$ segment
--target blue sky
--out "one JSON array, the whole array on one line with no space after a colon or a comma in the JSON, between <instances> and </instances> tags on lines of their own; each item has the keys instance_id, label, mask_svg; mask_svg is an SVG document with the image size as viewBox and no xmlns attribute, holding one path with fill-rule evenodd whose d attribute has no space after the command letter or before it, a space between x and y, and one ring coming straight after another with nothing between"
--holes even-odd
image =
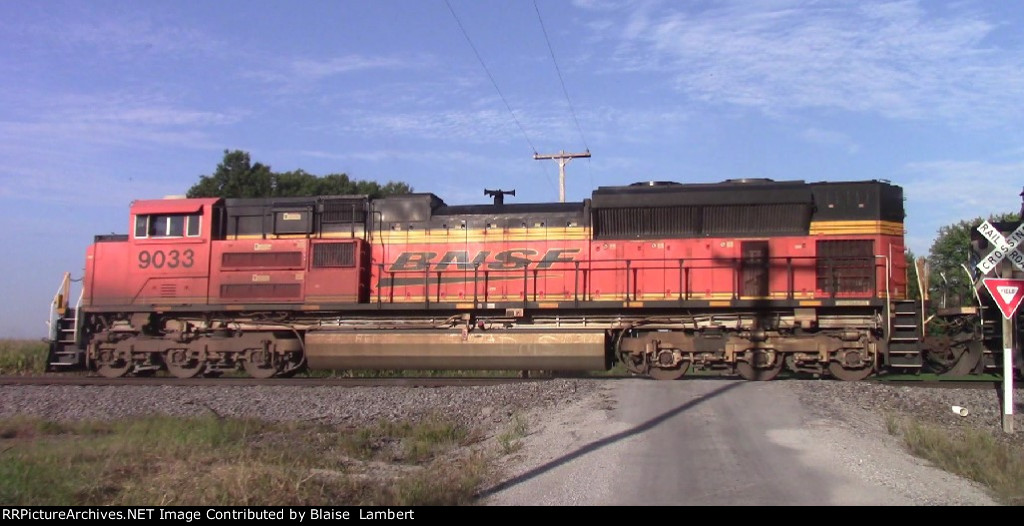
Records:
<instances>
[{"instance_id":1,"label":"blue sky","mask_svg":"<svg viewBox=\"0 0 1024 526\"><path fill-rule=\"evenodd\" d=\"M486 202L482 188L516 188L515 202L557 201L557 164L533 160L531 154L590 149L594 157L569 164L567 199L582 200L597 186L652 180L711 182L744 177L815 181L886 179L905 187L908 246L925 255L940 226L980 215L1019 210L1024 167L1024 2L802 1L448 0L505 99L499 96L444 0L144 2L12 0L0 3L0 224L6 256L0 259L0 337L38 337L45 334L46 309L64 270L81 277L85 249L95 233L127 233L130 201L182 193L219 162L225 149L241 149L278 171L301 169L317 174L343 172L360 179L405 181L452 204ZM572 104L570 109L537 15L539 11Z\"/></svg>"}]
</instances>

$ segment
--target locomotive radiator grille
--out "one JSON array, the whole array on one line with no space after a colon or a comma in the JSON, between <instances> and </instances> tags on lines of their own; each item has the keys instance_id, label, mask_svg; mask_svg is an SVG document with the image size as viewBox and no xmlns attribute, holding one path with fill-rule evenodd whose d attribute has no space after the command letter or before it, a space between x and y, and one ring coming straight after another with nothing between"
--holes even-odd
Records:
<instances>
[{"instance_id":1,"label":"locomotive radiator grille","mask_svg":"<svg viewBox=\"0 0 1024 526\"><path fill-rule=\"evenodd\" d=\"M224 269L275 268L301 268L303 261L303 254L300 252L232 252L222 254L222 265Z\"/></svg>"},{"instance_id":2,"label":"locomotive radiator grille","mask_svg":"<svg viewBox=\"0 0 1024 526\"><path fill-rule=\"evenodd\" d=\"M355 245L352 243L319 243L314 245L313 254L313 268L351 267L355 266Z\"/></svg>"},{"instance_id":3,"label":"locomotive radiator grille","mask_svg":"<svg viewBox=\"0 0 1024 526\"><path fill-rule=\"evenodd\" d=\"M870 292L872 288L874 273L873 242L869 240L818 240L817 245L817 290L839 293L855 292L859 293Z\"/></svg>"},{"instance_id":4,"label":"locomotive radiator grille","mask_svg":"<svg viewBox=\"0 0 1024 526\"><path fill-rule=\"evenodd\" d=\"M272 298L298 298L301 294L301 285L296 283L281 283L277 284L229 284L221 285L220 290L220 297L227 299L249 299Z\"/></svg>"}]
</instances>

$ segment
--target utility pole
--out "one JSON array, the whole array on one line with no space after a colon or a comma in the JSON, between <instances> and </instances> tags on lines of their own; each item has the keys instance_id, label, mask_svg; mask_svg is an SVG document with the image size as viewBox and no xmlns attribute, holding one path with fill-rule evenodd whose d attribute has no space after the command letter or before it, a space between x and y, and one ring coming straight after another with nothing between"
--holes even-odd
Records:
<instances>
[{"instance_id":1,"label":"utility pole","mask_svg":"<svg viewBox=\"0 0 1024 526\"><path fill-rule=\"evenodd\" d=\"M539 154L535 153L533 157L536 160L545 160L552 159L557 161L559 165L559 186L560 202L565 202L565 167L573 158L590 158L591 156L589 149L584 153L567 153L563 150L556 154Z\"/></svg>"}]
</instances>

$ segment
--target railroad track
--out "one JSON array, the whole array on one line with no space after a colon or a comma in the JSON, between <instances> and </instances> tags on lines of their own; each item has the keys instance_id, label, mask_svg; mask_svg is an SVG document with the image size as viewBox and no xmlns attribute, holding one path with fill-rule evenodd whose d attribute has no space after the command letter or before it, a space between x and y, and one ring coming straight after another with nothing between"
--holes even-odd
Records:
<instances>
[{"instance_id":1,"label":"railroad track","mask_svg":"<svg viewBox=\"0 0 1024 526\"><path fill-rule=\"evenodd\" d=\"M562 378L585 378L611 380L621 380L635 377L622 375L613 375L596 377L566 376L548 376L527 378L513 377L397 377L375 378L305 377L260 379L244 377L195 378L185 379L165 376L108 378L99 376L77 375L43 375L39 376L0 376L0 385L51 385L106 386L141 385L150 386L207 386L220 387L243 386L291 386L314 387L328 386L343 387L428 387L500 385L548 380ZM898 375L876 377L864 381L893 386L959 389L1001 389L1002 383L998 377L990 376L973 379L954 378L944 379L931 375L920 376ZM735 378L715 375L692 375L679 381ZM790 378L785 381L799 381L799 378Z\"/></svg>"},{"instance_id":2,"label":"railroad track","mask_svg":"<svg viewBox=\"0 0 1024 526\"><path fill-rule=\"evenodd\" d=\"M314 387L328 386L345 387L433 387L460 386L483 386L542 381L542 378L486 377L441 377L339 378L335 377L325 378L309 377L260 379L239 377L235 378L199 378L185 379L170 377L138 377L108 378L96 376L76 375L50 376L0 376L0 385L62 385L85 386L116 386L133 385L156 386L197 386L220 387L243 386L291 386Z\"/></svg>"},{"instance_id":3,"label":"railroad track","mask_svg":"<svg viewBox=\"0 0 1024 526\"><path fill-rule=\"evenodd\" d=\"M953 378L945 379L931 375L917 378L900 375L893 377L887 377L883 376L874 378L869 381L885 385L896 386L959 389L1002 389L1002 380L994 376L986 376L975 379Z\"/></svg>"}]
</instances>

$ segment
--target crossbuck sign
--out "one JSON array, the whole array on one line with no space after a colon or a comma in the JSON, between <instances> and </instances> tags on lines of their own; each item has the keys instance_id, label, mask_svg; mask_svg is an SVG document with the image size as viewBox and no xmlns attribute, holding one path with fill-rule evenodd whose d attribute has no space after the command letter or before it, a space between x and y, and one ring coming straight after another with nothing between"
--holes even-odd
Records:
<instances>
[{"instance_id":1,"label":"crossbuck sign","mask_svg":"<svg viewBox=\"0 0 1024 526\"><path fill-rule=\"evenodd\" d=\"M1024 297L1024 280L1004 278L1000 279L984 279L984 284L999 307L1004 317L1002 325L1003 333L1003 430L1007 433L1013 433L1014 359L1015 349L1013 323L1013 315ZM978 231L994 246L993 250L976 265L983 275L992 271L1006 258L1019 269L1024 270L1024 254L1021 249L1024 238L1024 222L1010 234L1005 239L992 224L986 221L978 227Z\"/></svg>"},{"instance_id":2,"label":"crossbuck sign","mask_svg":"<svg viewBox=\"0 0 1024 526\"><path fill-rule=\"evenodd\" d=\"M1019 269L1024 271L1024 253L1021 249L1024 241L1024 222L1013 232L1004 238L992 224L985 220L978 228L978 230L995 248L975 266L985 275L995 269L1002 260L1007 258Z\"/></svg>"}]
</instances>

